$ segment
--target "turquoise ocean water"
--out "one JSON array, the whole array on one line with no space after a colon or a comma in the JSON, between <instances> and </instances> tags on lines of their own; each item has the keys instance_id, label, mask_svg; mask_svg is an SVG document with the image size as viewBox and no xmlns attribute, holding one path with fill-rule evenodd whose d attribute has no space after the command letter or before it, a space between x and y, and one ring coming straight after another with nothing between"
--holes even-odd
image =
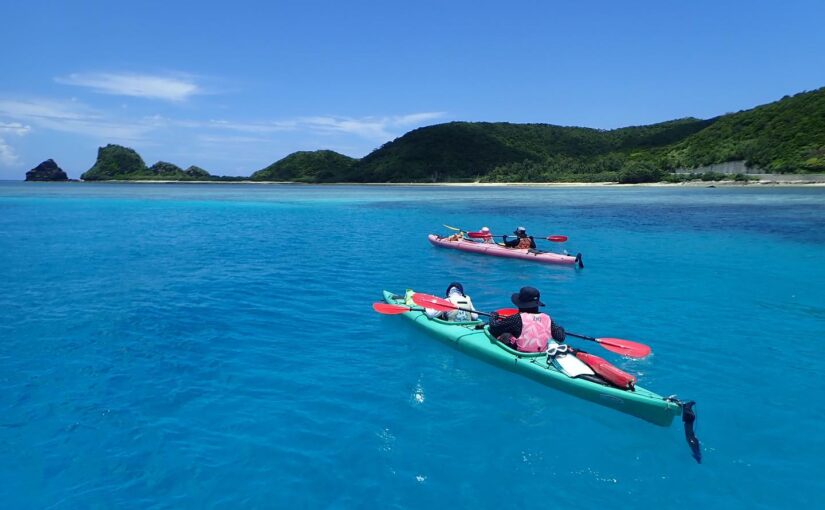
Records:
<instances>
[{"instance_id":1,"label":"turquoise ocean water","mask_svg":"<svg viewBox=\"0 0 825 510\"><path fill-rule=\"evenodd\" d=\"M825 188L563 188L549 189L0 183L0 500L3 508L598 508L790 508L819 506L825 493L825 391ZM696 400L704 463L693 462L679 423L665 429L565 395L462 355L424 335L401 318L375 314L370 307L384 289L441 292L451 280L461 280L480 310L509 306L509 295L523 285L538 286L552 316L570 331L638 340L652 345L655 354L642 361L603 354L654 391ZM536 234L568 234L568 250L584 253L585 270L540 265L440 250L427 244L427 232L446 232L441 223L505 233L522 224Z\"/></svg>"}]
</instances>

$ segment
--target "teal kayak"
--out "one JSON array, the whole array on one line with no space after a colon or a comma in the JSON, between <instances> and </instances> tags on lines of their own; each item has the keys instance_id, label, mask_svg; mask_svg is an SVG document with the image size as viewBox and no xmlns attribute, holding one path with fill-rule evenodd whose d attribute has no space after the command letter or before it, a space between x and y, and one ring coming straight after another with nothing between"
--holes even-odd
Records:
<instances>
[{"instance_id":1,"label":"teal kayak","mask_svg":"<svg viewBox=\"0 0 825 510\"><path fill-rule=\"evenodd\" d=\"M509 348L491 336L486 325L482 321L462 322L450 322L430 318L404 296L400 296L384 291L384 299L387 303L412 306L417 309L401 314L441 341L467 354L489 363L519 374L542 384L569 394L622 412L661 426L669 426L675 417L682 415L683 404L674 398L667 398L638 386L632 391L617 388L596 380L568 376L549 359L546 353L523 353Z\"/></svg>"}]
</instances>

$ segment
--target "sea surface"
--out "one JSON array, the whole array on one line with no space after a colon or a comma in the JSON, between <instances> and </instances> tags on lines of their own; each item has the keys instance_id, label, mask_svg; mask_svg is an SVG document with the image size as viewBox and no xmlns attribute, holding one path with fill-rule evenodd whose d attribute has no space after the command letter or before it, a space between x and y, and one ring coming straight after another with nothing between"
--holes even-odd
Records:
<instances>
[{"instance_id":1,"label":"sea surface","mask_svg":"<svg viewBox=\"0 0 825 510\"><path fill-rule=\"evenodd\" d=\"M187 184L4 183L0 185L0 502L3 509L136 508L643 508L760 509L821 507L825 487L825 188L564 187L560 188L379 187ZM508 307L510 294L527 284L539 288L550 315L571 332L631 339L652 345L654 354L645 360L626 360L571 338L638 376L640 385L663 394L696 400L704 463L692 460L679 421L666 429L571 397L466 356L426 336L401 317L378 315L370 308L384 289L400 292L408 288L440 294L451 280L461 281L480 310ZM507 233L522 224L534 235L564 234L570 239L562 246L542 241L544 247L583 253L585 268L580 270L445 251L428 245L426 233L448 233L442 224Z\"/></svg>"}]
</instances>

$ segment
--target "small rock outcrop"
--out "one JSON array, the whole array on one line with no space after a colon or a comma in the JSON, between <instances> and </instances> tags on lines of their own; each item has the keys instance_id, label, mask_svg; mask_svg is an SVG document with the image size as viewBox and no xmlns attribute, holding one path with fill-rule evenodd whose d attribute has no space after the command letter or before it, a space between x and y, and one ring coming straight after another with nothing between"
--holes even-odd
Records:
<instances>
[{"instance_id":1,"label":"small rock outcrop","mask_svg":"<svg viewBox=\"0 0 825 510\"><path fill-rule=\"evenodd\" d=\"M26 181L68 181L68 176L57 164L53 159L48 159L26 173Z\"/></svg>"}]
</instances>

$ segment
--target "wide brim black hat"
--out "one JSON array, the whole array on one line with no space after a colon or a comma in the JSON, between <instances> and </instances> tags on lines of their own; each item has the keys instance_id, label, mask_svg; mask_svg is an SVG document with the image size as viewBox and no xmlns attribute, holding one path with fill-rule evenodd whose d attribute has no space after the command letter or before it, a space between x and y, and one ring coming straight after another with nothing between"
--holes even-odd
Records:
<instances>
[{"instance_id":1,"label":"wide brim black hat","mask_svg":"<svg viewBox=\"0 0 825 510\"><path fill-rule=\"evenodd\" d=\"M540 301L540 296L539 291L531 287L524 287L517 293L513 293L511 296L511 300L513 304L520 308L532 308L546 305Z\"/></svg>"}]
</instances>

